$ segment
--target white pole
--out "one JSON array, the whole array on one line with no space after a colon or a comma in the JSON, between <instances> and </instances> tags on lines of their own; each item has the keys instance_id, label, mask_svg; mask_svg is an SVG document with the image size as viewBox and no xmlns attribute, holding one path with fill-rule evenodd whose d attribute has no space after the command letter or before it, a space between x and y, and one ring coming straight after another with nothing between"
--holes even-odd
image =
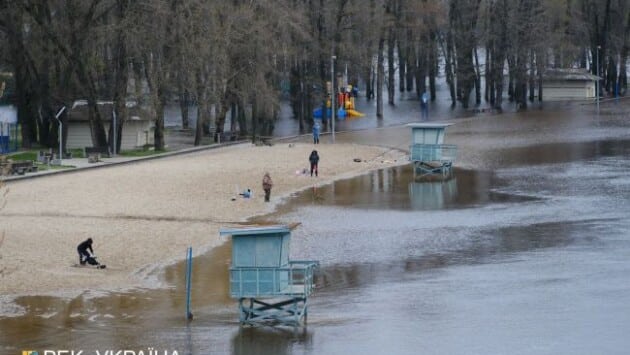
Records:
<instances>
[{"instance_id":1,"label":"white pole","mask_svg":"<svg viewBox=\"0 0 630 355\"><path fill-rule=\"evenodd\" d=\"M332 135L332 142L335 143L335 93L336 95L334 88L335 88L334 81L335 83L334 66L334 61L337 57L333 55L331 57L331 113Z\"/></svg>"},{"instance_id":2,"label":"white pole","mask_svg":"<svg viewBox=\"0 0 630 355\"><path fill-rule=\"evenodd\" d=\"M598 116L600 111L599 106L599 100L600 92L599 94L600 89L599 70L599 51L601 48L601 46L597 46L596 53L596 70L597 76L596 81L597 79L596 92L597 112Z\"/></svg>"},{"instance_id":3,"label":"white pole","mask_svg":"<svg viewBox=\"0 0 630 355\"><path fill-rule=\"evenodd\" d=\"M112 110L113 122L113 138L112 151L112 155L115 156L116 154L117 140L117 136L116 117L115 108L114 106Z\"/></svg>"},{"instance_id":4,"label":"white pole","mask_svg":"<svg viewBox=\"0 0 630 355\"><path fill-rule=\"evenodd\" d=\"M59 130L58 134L59 144L59 165L62 165L62 155L63 157L62 148L62 142L63 138L62 136L63 132L62 127L62 122L59 118L61 114L65 111L66 107L64 105L58 112L55 116L55 118L59 123Z\"/></svg>"}]
</instances>

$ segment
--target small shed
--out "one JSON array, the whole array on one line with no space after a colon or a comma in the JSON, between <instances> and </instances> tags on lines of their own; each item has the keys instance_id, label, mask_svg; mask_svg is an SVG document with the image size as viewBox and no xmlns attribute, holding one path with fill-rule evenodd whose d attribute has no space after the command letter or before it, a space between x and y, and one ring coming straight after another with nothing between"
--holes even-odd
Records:
<instances>
[{"instance_id":1,"label":"small shed","mask_svg":"<svg viewBox=\"0 0 630 355\"><path fill-rule=\"evenodd\" d=\"M319 262L313 261L297 261L289 259L291 231L289 227L282 225L226 229L220 229L220 235L230 235L232 239L232 262L229 270L230 288L231 297L239 300L240 323L254 325L263 323L293 325L298 326L306 316L308 296L312 293L314 287L313 274Z\"/></svg>"},{"instance_id":2,"label":"small shed","mask_svg":"<svg viewBox=\"0 0 630 355\"><path fill-rule=\"evenodd\" d=\"M124 125L121 140L121 150L131 150L148 145L153 144L154 128L154 123L149 111L139 106L136 102L128 101L126 105L128 112L128 118ZM70 110L68 116L69 122L68 126L66 146L68 149L89 147L93 147L88 111L87 100L80 100L74 102L73 106ZM109 128L112 123L113 113L113 102L109 101L100 101L97 103L99 112L103 120L106 132L109 132Z\"/></svg>"},{"instance_id":3,"label":"small shed","mask_svg":"<svg viewBox=\"0 0 630 355\"><path fill-rule=\"evenodd\" d=\"M542 80L542 93L544 101L552 101L581 100L594 99L596 96L596 81L601 78L588 72L586 69L566 68L560 69L547 69L543 75Z\"/></svg>"},{"instance_id":4,"label":"small shed","mask_svg":"<svg viewBox=\"0 0 630 355\"><path fill-rule=\"evenodd\" d=\"M412 132L410 151L410 159L414 165L414 178L419 173L421 177L427 175L439 173L444 176L450 175L452 164L456 156L457 150L457 146L443 144L446 132L446 128L452 125L452 123L414 123L408 124Z\"/></svg>"}]
</instances>

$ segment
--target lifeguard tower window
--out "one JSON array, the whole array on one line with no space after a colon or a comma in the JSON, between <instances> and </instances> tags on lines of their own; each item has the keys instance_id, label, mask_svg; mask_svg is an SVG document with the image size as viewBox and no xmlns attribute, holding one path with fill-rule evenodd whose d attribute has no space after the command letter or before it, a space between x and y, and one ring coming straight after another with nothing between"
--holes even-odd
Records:
<instances>
[{"instance_id":1,"label":"lifeguard tower window","mask_svg":"<svg viewBox=\"0 0 630 355\"><path fill-rule=\"evenodd\" d=\"M288 259L289 239L284 237L279 233L266 234L264 238L256 236L234 236L232 237L238 239L237 243L232 245L234 247L233 253L234 255L233 266L238 267L270 267L287 265L289 261Z\"/></svg>"}]
</instances>

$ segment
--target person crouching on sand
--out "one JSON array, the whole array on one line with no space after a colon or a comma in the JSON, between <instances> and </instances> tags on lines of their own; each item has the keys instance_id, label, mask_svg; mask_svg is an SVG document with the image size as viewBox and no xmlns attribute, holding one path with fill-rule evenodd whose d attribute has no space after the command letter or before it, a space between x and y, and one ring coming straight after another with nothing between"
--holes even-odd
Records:
<instances>
[{"instance_id":1,"label":"person crouching on sand","mask_svg":"<svg viewBox=\"0 0 630 355\"><path fill-rule=\"evenodd\" d=\"M94 253L92 248L92 244L93 242L92 238L88 238L88 239L84 241L77 246L77 250L79 254L80 261L80 265L85 265L88 258L91 258ZM88 252L89 249L89 254Z\"/></svg>"}]
</instances>

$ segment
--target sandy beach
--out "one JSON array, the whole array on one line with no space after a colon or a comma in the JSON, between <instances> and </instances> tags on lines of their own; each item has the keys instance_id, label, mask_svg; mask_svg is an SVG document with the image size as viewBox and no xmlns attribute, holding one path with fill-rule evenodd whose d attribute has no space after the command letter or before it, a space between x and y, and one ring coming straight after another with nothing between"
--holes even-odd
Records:
<instances>
[{"instance_id":1,"label":"sandy beach","mask_svg":"<svg viewBox=\"0 0 630 355\"><path fill-rule=\"evenodd\" d=\"M75 295L90 291L106 291L137 287L160 287L159 277L162 266L184 258L188 245L198 255L223 242L218 233L219 228L231 226L250 217L271 212L278 203L296 191L381 168L408 163L405 151L382 147L345 143L312 145L305 143L279 143L272 146L257 146L245 144L129 164L11 182L7 184L6 207L1 211L0 230L4 232L4 240L0 248L0 295L5 296L34 294ZM94 238L94 252L107 269L72 267L79 261L75 246L89 237ZM308 167L308 156L315 147L321 157L319 178L297 173ZM269 171L274 183L270 203L265 203L261 183L265 171ZM247 188L253 189L254 198L244 199L237 194Z\"/></svg>"},{"instance_id":2,"label":"sandy beach","mask_svg":"<svg viewBox=\"0 0 630 355\"><path fill-rule=\"evenodd\" d=\"M0 249L0 296L35 294L75 295L88 290L105 291L137 287L160 287L159 276L163 266L184 258L189 245L197 256L224 242L218 233L219 228L233 226L250 218L272 212L276 205L292 194L303 189L358 175L373 170L408 163L409 127L398 126L337 134L337 144L330 144L328 136L317 146L305 142L278 143L270 147L245 144L140 162L39 178L9 182L6 206L0 212L0 230L5 236ZM455 125L448 128L445 143L458 145L456 167L479 170L492 170L504 166L502 155L511 149L532 145L599 140L609 138L626 139L627 115L629 102L622 105L606 107L608 114L599 116L588 113L590 106L575 105L521 115L510 113L454 120ZM75 246L89 237L93 237L95 253L101 262L108 265L106 270L71 267L79 261ZM320 174L317 178L295 173L308 167L308 156L314 148L320 152ZM261 181L265 171L269 172L274 182L270 203L264 203ZM237 194L250 187L255 195L252 199L244 199ZM546 156L530 156L532 160L544 163Z\"/></svg>"}]
</instances>

